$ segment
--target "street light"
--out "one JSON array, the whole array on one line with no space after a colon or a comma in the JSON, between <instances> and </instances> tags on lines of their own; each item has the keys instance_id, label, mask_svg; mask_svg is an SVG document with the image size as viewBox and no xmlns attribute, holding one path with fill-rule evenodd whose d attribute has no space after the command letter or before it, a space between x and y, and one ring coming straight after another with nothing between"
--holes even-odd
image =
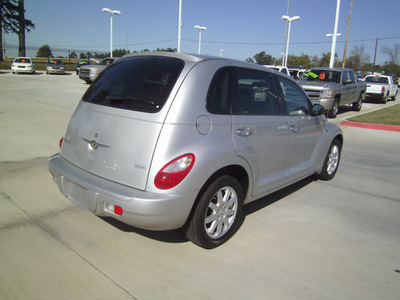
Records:
<instances>
[{"instance_id":1,"label":"street light","mask_svg":"<svg viewBox=\"0 0 400 300\"><path fill-rule=\"evenodd\" d=\"M334 31L332 41L331 54L329 67L332 68L334 67L334 61L335 53L336 41L337 35L338 37L337 31L339 19L340 5L340 0L337 0L336 13L335 20Z\"/></svg>"},{"instance_id":2,"label":"street light","mask_svg":"<svg viewBox=\"0 0 400 300\"><path fill-rule=\"evenodd\" d=\"M201 52L201 33L203 30L207 30L207 28L202 26L196 25L195 24L194 28L199 30L199 39L198 54L202 53Z\"/></svg>"},{"instance_id":3,"label":"street light","mask_svg":"<svg viewBox=\"0 0 400 300\"><path fill-rule=\"evenodd\" d=\"M108 8L103 8L102 11L108 13L110 13L110 57L113 57L112 48L113 37L112 22L113 16L114 14L119 15L121 14L121 12L117 10L112 10Z\"/></svg>"},{"instance_id":4,"label":"street light","mask_svg":"<svg viewBox=\"0 0 400 300\"><path fill-rule=\"evenodd\" d=\"M334 38L334 36L336 37L340 37L341 35L341 33L337 33L336 35L332 34L326 34L326 37L332 37L332 44L335 43L336 45L336 38ZM333 68L334 66L334 54L332 59L332 54L330 60L330 66L328 67Z\"/></svg>"},{"instance_id":5,"label":"street light","mask_svg":"<svg viewBox=\"0 0 400 300\"><path fill-rule=\"evenodd\" d=\"M289 46L290 34L291 26L291 22L294 21L302 19L298 16L288 17L290 16L284 15L280 18L283 20L286 20L289 24L288 29L288 33L286 47L285 62L284 66L288 67L287 66L288 54Z\"/></svg>"}]
</instances>

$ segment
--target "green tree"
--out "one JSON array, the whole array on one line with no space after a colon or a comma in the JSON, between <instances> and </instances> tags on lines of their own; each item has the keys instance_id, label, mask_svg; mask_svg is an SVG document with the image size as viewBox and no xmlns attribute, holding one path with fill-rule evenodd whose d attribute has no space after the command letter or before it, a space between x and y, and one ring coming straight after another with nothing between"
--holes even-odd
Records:
<instances>
[{"instance_id":1,"label":"green tree","mask_svg":"<svg viewBox=\"0 0 400 300\"><path fill-rule=\"evenodd\" d=\"M19 56L25 56L25 30L29 31L34 28L35 25L30 20L26 19L24 15L25 11L24 6L24 0L18 0L18 2L15 0L0 0L0 45L1 51L0 56L0 60L4 60L4 54L3 50L4 45L2 44L3 36L3 29L5 33L17 33L19 36Z\"/></svg>"},{"instance_id":2,"label":"green tree","mask_svg":"<svg viewBox=\"0 0 400 300\"><path fill-rule=\"evenodd\" d=\"M384 64L383 68L387 74L393 74L397 76L400 72L399 71L399 67L398 63L400 55L400 44L396 44L393 48L391 48L387 46L382 47L381 51L385 54L389 56L389 60L385 62L385 66Z\"/></svg>"},{"instance_id":3,"label":"green tree","mask_svg":"<svg viewBox=\"0 0 400 300\"><path fill-rule=\"evenodd\" d=\"M53 57L52 51L49 45L46 44L42 46L38 49L36 56L39 57Z\"/></svg>"},{"instance_id":4,"label":"green tree","mask_svg":"<svg viewBox=\"0 0 400 300\"><path fill-rule=\"evenodd\" d=\"M69 55L69 58L77 58L78 56L75 52L71 52Z\"/></svg>"},{"instance_id":5,"label":"green tree","mask_svg":"<svg viewBox=\"0 0 400 300\"><path fill-rule=\"evenodd\" d=\"M117 50L113 50L113 56L116 57L121 57L126 54L129 54L130 53L129 50L123 49L115 49Z\"/></svg>"},{"instance_id":6,"label":"green tree","mask_svg":"<svg viewBox=\"0 0 400 300\"><path fill-rule=\"evenodd\" d=\"M351 52L351 56L346 59L346 67L350 68L356 71L360 71L364 72L365 70L365 65L369 62L370 58L370 56L369 55L365 53L365 50L364 43L361 47L355 46L353 50Z\"/></svg>"},{"instance_id":7,"label":"green tree","mask_svg":"<svg viewBox=\"0 0 400 300\"><path fill-rule=\"evenodd\" d=\"M265 51L261 51L263 52L257 53L257 54L253 56L254 60L257 64L264 65L270 65L274 64L275 59L270 55L265 53ZM245 60L248 61L249 61L249 59L253 60L250 58L249 58Z\"/></svg>"},{"instance_id":8,"label":"green tree","mask_svg":"<svg viewBox=\"0 0 400 300\"><path fill-rule=\"evenodd\" d=\"M303 53L300 55L302 56L288 55L288 62L290 62L290 67L297 68L308 68L312 66L311 60L310 56L307 55Z\"/></svg>"}]
</instances>

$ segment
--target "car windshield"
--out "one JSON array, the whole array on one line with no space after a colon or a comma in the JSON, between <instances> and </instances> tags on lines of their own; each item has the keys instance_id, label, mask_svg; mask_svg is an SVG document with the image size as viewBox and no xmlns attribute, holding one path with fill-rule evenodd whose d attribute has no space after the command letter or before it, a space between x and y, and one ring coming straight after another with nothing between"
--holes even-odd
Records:
<instances>
[{"instance_id":1,"label":"car windshield","mask_svg":"<svg viewBox=\"0 0 400 300\"><path fill-rule=\"evenodd\" d=\"M111 65L114 61L116 59L103 59L100 64L103 65Z\"/></svg>"},{"instance_id":2,"label":"car windshield","mask_svg":"<svg viewBox=\"0 0 400 300\"><path fill-rule=\"evenodd\" d=\"M55 65L63 64L62 60L49 60L49 64L57 64Z\"/></svg>"},{"instance_id":3,"label":"car windshield","mask_svg":"<svg viewBox=\"0 0 400 300\"><path fill-rule=\"evenodd\" d=\"M317 82L330 82L339 83L340 81L341 73L340 71L326 70L320 70L310 69L312 70L307 70L301 75L300 80L306 81Z\"/></svg>"},{"instance_id":4,"label":"car windshield","mask_svg":"<svg viewBox=\"0 0 400 300\"><path fill-rule=\"evenodd\" d=\"M31 63L31 60L28 58L16 58L15 61L17 63Z\"/></svg>"},{"instance_id":5,"label":"car windshield","mask_svg":"<svg viewBox=\"0 0 400 300\"><path fill-rule=\"evenodd\" d=\"M163 107L183 68L184 62L180 59L165 57L146 57L131 57L117 61L105 70L89 88L83 97L83 101L116 108L140 111L152 113L158 112Z\"/></svg>"},{"instance_id":6,"label":"car windshield","mask_svg":"<svg viewBox=\"0 0 400 300\"><path fill-rule=\"evenodd\" d=\"M388 78L384 77L376 76L367 76L365 80L366 82L373 83L388 83Z\"/></svg>"}]
</instances>

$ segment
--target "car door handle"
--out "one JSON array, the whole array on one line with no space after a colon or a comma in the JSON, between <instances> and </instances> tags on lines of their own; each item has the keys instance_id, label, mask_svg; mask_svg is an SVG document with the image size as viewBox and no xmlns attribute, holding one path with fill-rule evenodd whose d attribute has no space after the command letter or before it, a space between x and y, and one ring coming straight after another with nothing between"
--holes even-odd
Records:
<instances>
[{"instance_id":1,"label":"car door handle","mask_svg":"<svg viewBox=\"0 0 400 300\"><path fill-rule=\"evenodd\" d=\"M290 131L296 133L299 131L299 126L297 125L290 125Z\"/></svg>"},{"instance_id":2,"label":"car door handle","mask_svg":"<svg viewBox=\"0 0 400 300\"><path fill-rule=\"evenodd\" d=\"M242 128L236 129L236 134L240 136L247 136L251 135L253 131L251 130L253 129L249 128L245 127L247 128Z\"/></svg>"}]
</instances>

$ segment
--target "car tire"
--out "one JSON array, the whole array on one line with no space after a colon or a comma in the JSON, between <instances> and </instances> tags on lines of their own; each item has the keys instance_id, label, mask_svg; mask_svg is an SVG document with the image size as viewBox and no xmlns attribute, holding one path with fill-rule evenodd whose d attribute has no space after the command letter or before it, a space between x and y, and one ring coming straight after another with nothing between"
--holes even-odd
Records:
<instances>
[{"instance_id":1,"label":"car tire","mask_svg":"<svg viewBox=\"0 0 400 300\"><path fill-rule=\"evenodd\" d=\"M358 102L353 103L352 108L355 111L360 111L362 107L363 102L362 99L362 95L360 95L358 100L356 101Z\"/></svg>"},{"instance_id":2,"label":"car tire","mask_svg":"<svg viewBox=\"0 0 400 300\"><path fill-rule=\"evenodd\" d=\"M339 111L339 99L335 98L334 103L333 101L332 109L328 111L328 117L331 118L336 118L337 115Z\"/></svg>"},{"instance_id":3,"label":"car tire","mask_svg":"<svg viewBox=\"0 0 400 300\"><path fill-rule=\"evenodd\" d=\"M330 146L328 152L324 161L322 171L318 174L317 175L318 179L325 180L325 181L330 180L334 177L336 173L339 166L341 155L341 150L342 146L339 140L335 139Z\"/></svg>"},{"instance_id":4,"label":"car tire","mask_svg":"<svg viewBox=\"0 0 400 300\"><path fill-rule=\"evenodd\" d=\"M187 238L197 245L206 249L211 249L219 246L229 240L238 229L242 223L243 205L243 191L238 181L234 178L228 175L224 175L211 182L199 196L199 200L191 218L185 228Z\"/></svg>"}]
</instances>

